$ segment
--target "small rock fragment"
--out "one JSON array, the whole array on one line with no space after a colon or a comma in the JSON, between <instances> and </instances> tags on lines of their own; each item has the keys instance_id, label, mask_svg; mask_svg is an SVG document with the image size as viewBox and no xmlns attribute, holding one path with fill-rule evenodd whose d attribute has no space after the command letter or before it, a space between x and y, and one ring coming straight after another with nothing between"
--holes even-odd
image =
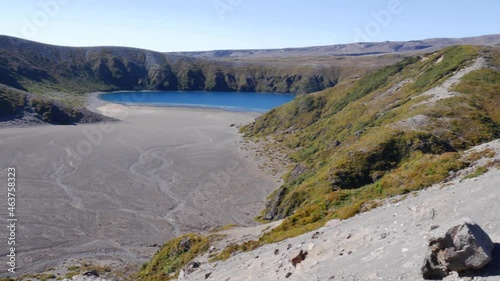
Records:
<instances>
[{"instance_id":1,"label":"small rock fragment","mask_svg":"<svg viewBox=\"0 0 500 281\"><path fill-rule=\"evenodd\" d=\"M439 228L439 225L434 225L434 224L430 226L430 229L431 231L436 229Z\"/></svg>"},{"instance_id":2,"label":"small rock fragment","mask_svg":"<svg viewBox=\"0 0 500 281\"><path fill-rule=\"evenodd\" d=\"M99 277L99 276L98 272L94 269L94 270L87 271L83 273L82 272L82 276L91 277Z\"/></svg>"},{"instance_id":3,"label":"small rock fragment","mask_svg":"<svg viewBox=\"0 0 500 281\"><path fill-rule=\"evenodd\" d=\"M186 274L190 274L195 271L195 270L201 266L202 265L198 262L194 261L192 262L191 262L186 266L185 271Z\"/></svg>"},{"instance_id":4,"label":"small rock fragment","mask_svg":"<svg viewBox=\"0 0 500 281\"><path fill-rule=\"evenodd\" d=\"M300 253L296 256L293 258L292 258L291 262L294 267L298 264L305 260L305 259L308 254L308 252L306 251L300 250Z\"/></svg>"}]
</instances>

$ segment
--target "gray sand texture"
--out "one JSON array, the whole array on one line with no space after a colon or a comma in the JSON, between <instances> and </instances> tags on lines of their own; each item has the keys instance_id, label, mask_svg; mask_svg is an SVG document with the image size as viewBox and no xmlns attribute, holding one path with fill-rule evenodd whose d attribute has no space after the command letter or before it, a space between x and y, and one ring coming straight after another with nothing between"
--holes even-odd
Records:
<instances>
[{"instance_id":1,"label":"gray sand texture","mask_svg":"<svg viewBox=\"0 0 500 281\"><path fill-rule=\"evenodd\" d=\"M266 196L277 187L276 179L263 174L240 147L241 138L237 129L230 124L251 122L258 114L195 109L132 107L94 102L89 107L124 120L116 123L70 126L39 126L27 128L10 128L0 130L0 182L7 183L7 168L13 166L17 168L17 253L18 273L38 272L70 259L109 259L138 264L147 261L163 243L181 233L206 231L213 227L229 224L252 224L254 218L262 208ZM7 200L0 200L0 217L7 218ZM7 247L0 247L0 256L7 257ZM0 198L6 198L7 189L1 188ZM2 257L1 270L6 273L6 263ZM7 230L2 228L2 238L8 236Z\"/></svg>"}]
</instances>

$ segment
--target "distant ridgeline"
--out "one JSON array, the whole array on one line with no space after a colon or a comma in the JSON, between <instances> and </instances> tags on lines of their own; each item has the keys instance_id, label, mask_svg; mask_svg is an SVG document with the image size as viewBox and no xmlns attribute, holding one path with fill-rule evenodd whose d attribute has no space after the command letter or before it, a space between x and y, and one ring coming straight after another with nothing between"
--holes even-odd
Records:
<instances>
[{"instance_id":1,"label":"distant ridgeline","mask_svg":"<svg viewBox=\"0 0 500 281\"><path fill-rule=\"evenodd\" d=\"M116 47L102 47L80 48L53 46L4 36L0 36L0 83L30 92L47 94L52 98L58 99L54 92L77 94L99 91L128 90L141 90L226 91L269 92L301 94L315 92L333 86L338 82L341 71L340 67L300 64L292 62L265 63L251 62L235 62L196 58L180 55L162 53L139 49Z\"/></svg>"}]
</instances>

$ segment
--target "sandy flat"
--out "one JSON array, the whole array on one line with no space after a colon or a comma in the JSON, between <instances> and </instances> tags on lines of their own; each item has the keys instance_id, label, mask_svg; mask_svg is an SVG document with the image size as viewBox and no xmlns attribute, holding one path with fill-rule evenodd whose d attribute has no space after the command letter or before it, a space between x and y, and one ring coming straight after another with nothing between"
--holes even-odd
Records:
<instances>
[{"instance_id":1,"label":"sandy flat","mask_svg":"<svg viewBox=\"0 0 500 281\"><path fill-rule=\"evenodd\" d=\"M233 124L251 122L258 114L195 109L135 107L105 104L93 100L89 105L90 109L123 119L118 123L69 126L42 126L27 128L0 129L0 182L6 183L6 167L13 166L17 167L18 264L21 273L40 271L70 259L87 257L122 260L126 262L140 263L149 259L162 243L178 234L194 231L198 232L227 224L253 224L253 219L263 207L264 198L277 187L276 180L261 173L254 162L239 149L241 138ZM0 217L6 217L7 202L2 199L0 203ZM0 246L0 255L5 257L8 248ZM1 197L6 199L6 188L1 188ZM0 266L3 274L6 265L3 261ZM3 228L2 237L6 237L7 233Z\"/></svg>"}]
</instances>

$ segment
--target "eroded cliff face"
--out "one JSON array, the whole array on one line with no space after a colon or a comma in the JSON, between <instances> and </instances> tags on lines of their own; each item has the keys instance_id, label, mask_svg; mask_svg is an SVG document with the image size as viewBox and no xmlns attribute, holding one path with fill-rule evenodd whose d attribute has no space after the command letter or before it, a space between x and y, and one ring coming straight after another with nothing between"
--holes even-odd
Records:
<instances>
[{"instance_id":1,"label":"eroded cliff face","mask_svg":"<svg viewBox=\"0 0 500 281\"><path fill-rule=\"evenodd\" d=\"M94 91L123 90L173 90L194 91L198 90L217 91L253 91L301 94L310 93L333 86L338 82L342 68L329 65L304 65L291 62L272 64L257 62L235 62L196 58L173 54L166 54L138 49L115 47L75 48L53 46L2 36L0 40L0 83L20 89L36 92L59 91L71 93L82 93Z\"/></svg>"}]
</instances>

